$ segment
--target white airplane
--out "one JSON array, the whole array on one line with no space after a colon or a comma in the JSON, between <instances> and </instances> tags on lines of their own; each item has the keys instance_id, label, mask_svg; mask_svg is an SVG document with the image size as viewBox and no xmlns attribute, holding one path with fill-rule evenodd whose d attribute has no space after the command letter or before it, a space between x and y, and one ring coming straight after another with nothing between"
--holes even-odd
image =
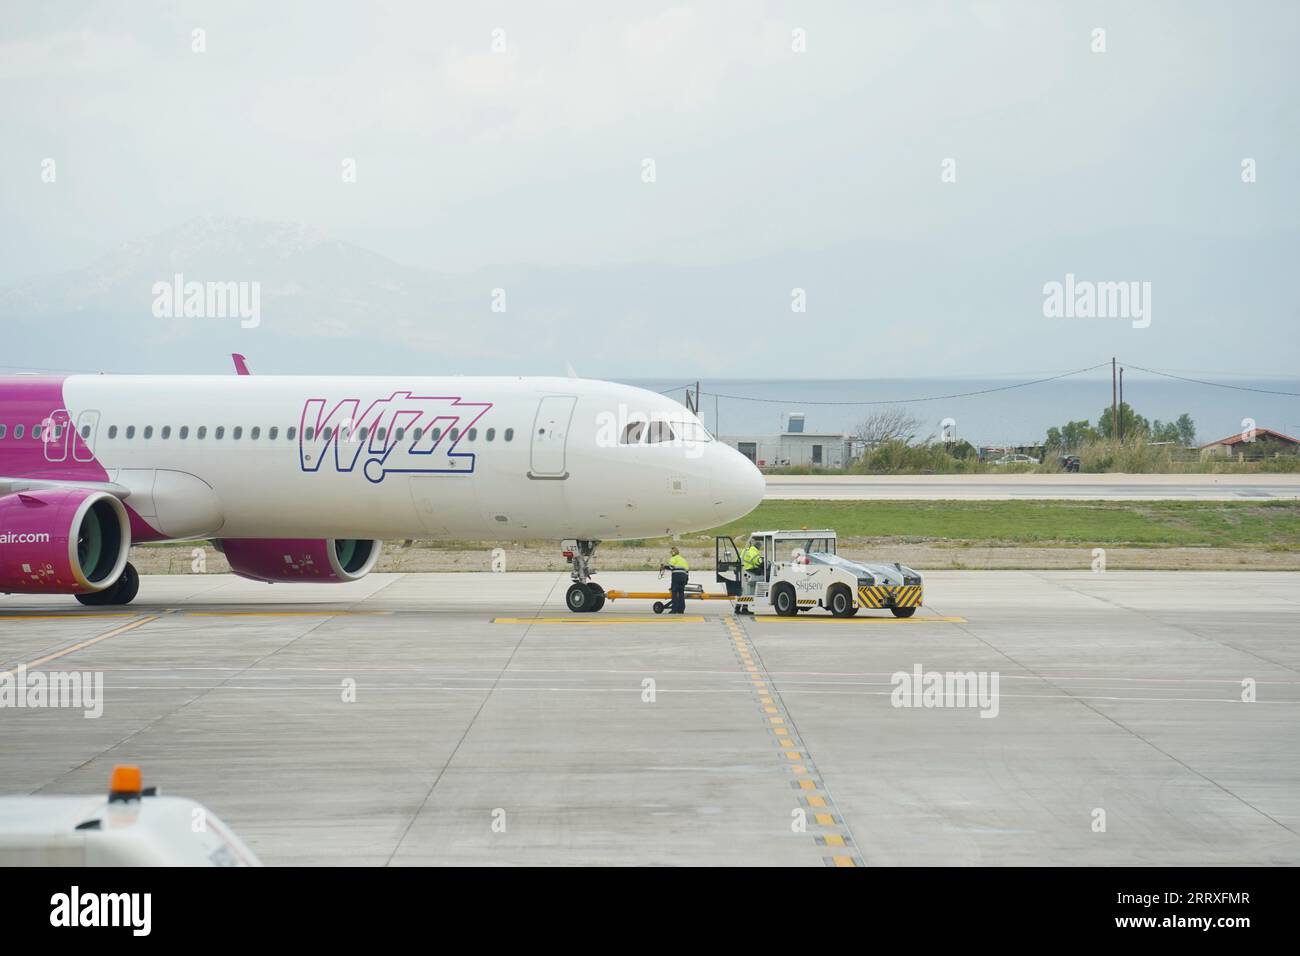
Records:
<instances>
[{"instance_id":1,"label":"white airplane","mask_svg":"<svg viewBox=\"0 0 1300 956\"><path fill-rule=\"evenodd\" d=\"M573 611L599 611L605 592L591 580L593 551L601 540L644 538L705 529L745 516L764 496L764 478L751 462L710 435L695 414L665 396L625 385L573 378L240 376L0 376L0 593L73 594L83 604L126 604L136 596L140 579L126 558L132 542L212 538L239 576L267 582L335 582L356 580L373 569L385 538L558 539L573 568L567 603Z\"/></svg>"}]
</instances>

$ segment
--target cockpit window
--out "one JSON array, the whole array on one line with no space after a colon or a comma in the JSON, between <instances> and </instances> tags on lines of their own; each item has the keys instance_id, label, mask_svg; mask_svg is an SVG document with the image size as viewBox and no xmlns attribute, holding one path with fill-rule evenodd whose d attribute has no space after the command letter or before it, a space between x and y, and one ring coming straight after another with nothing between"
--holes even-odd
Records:
<instances>
[{"instance_id":1,"label":"cockpit window","mask_svg":"<svg viewBox=\"0 0 1300 956\"><path fill-rule=\"evenodd\" d=\"M621 445L654 444L685 444L709 442L713 440L703 425L697 420L684 420L669 413L661 417L652 414L648 420L644 417L630 421L623 427L619 440Z\"/></svg>"},{"instance_id":2,"label":"cockpit window","mask_svg":"<svg viewBox=\"0 0 1300 956\"><path fill-rule=\"evenodd\" d=\"M661 443L674 441L676 437L668 422L658 420L650 422L647 440L648 443Z\"/></svg>"},{"instance_id":3,"label":"cockpit window","mask_svg":"<svg viewBox=\"0 0 1300 956\"><path fill-rule=\"evenodd\" d=\"M686 443L702 443L712 441L712 437L703 424L698 421L679 421L673 420L672 427L676 432Z\"/></svg>"}]
</instances>

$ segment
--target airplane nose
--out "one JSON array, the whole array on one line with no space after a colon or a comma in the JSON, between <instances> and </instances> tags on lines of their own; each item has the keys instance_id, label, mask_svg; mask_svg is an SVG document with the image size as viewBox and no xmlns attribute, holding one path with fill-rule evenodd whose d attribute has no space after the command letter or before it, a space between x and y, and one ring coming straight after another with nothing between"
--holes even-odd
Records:
<instances>
[{"instance_id":1,"label":"airplane nose","mask_svg":"<svg viewBox=\"0 0 1300 956\"><path fill-rule=\"evenodd\" d=\"M725 524L747 515L763 500L766 488L764 476L750 460L729 446L716 441L715 460L712 479L713 495L713 509L719 524Z\"/></svg>"}]
</instances>

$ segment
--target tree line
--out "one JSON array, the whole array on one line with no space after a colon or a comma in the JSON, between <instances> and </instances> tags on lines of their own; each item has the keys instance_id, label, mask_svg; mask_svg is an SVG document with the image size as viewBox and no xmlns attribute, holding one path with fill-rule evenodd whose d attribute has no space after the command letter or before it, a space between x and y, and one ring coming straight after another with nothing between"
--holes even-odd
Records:
<instances>
[{"instance_id":1,"label":"tree line","mask_svg":"<svg viewBox=\"0 0 1300 956\"><path fill-rule=\"evenodd\" d=\"M1049 427L1044 444L1049 449L1066 450L1078 448L1092 441L1113 439L1134 440L1140 439L1150 442L1172 443L1187 447L1196 446L1196 427L1189 413L1184 413L1175 420L1166 422L1156 418L1153 422L1138 414L1126 401L1118 406L1118 417L1112 407L1106 406L1094 427L1088 420L1066 422L1062 427Z\"/></svg>"},{"instance_id":2,"label":"tree line","mask_svg":"<svg viewBox=\"0 0 1300 956\"><path fill-rule=\"evenodd\" d=\"M1094 441L1117 438L1175 444L1187 447L1196 446L1196 427L1190 415L1186 412L1173 421L1149 420L1135 411L1128 402L1118 404L1118 417L1110 405L1104 408L1095 425L1087 420L1070 421L1062 426L1048 428L1044 446L1050 450L1072 450ZM853 437L867 451L892 443L915 444L922 430L922 421L902 408L887 408L866 417L854 428ZM956 457L964 457L969 443L954 441L955 436L931 434L920 444L929 444L937 439L943 444L965 446Z\"/></svg>"}]
</instances>

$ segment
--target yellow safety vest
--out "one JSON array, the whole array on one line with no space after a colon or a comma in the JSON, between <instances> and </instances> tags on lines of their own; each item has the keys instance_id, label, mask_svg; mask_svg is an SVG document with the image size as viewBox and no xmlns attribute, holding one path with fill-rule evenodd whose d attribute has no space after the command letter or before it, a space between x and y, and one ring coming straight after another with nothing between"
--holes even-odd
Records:
<instances>
[{"instance_id":1,"label":"yellow safety vest","mask_svg":"<svg viewBox=\"0 0 1300 956\"><path fill-rule=\"evenodd\" d=\"M688 562L681 554L669 556L668 565L675 571L688 571L689 567Z\"/></svg>"},{"instance_id":2,"label":"yellow safety vest","mask_svg":"<svg viewBox=\"0 0 1300 956\"><path fill-rule=\"evenodd\" d=\"M744 569L748 571L752 571L758 568L763 562L761 551L756 547L750 546L743 552L741 556Z\"/></svg>"}]
</instances>

